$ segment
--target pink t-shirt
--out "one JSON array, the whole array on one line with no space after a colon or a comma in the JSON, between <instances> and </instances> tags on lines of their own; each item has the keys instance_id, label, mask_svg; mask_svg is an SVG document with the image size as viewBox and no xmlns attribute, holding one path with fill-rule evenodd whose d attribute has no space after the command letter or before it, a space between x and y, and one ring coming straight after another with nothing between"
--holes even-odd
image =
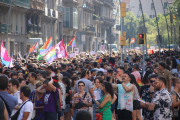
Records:
<instances>
[{"instance_id":1,"label":"pink t-shirt","mask_svg":"<svg viewBox=\"0 0 180 120\"><path fill-rule=\"evenodd\" d=\"M137 71L135 71L130 74L133 74L135 77L137 82L139 78L140 81L141 80L141 76L139 72Z\"/></svg>"}]
</instances>

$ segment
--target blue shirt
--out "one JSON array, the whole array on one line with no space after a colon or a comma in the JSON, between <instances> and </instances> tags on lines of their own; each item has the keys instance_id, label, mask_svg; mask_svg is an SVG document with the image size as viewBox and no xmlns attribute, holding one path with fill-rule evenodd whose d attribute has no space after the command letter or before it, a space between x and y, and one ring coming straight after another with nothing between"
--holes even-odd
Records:
<instances>
[{"instance_id":1,"label":"blue shirt","mask_svg":"<svg viewBox=\"0 0 180 120\"><path fill-rule=\"evenodd\" d=\"M18 104L18 101L16 97L9 94L9 95L7 91L0 91L0 96L2 96L3 99L4 99L7 105L7 106L5 106L9 108L10 111L10 114L12 113L12 111L14 108ZM1 98L0 98L1 99ZM9 113L8 114L9 114ZM9 115L10 116L10 115Z\"/></svg>"},{"instance_id":2,"label":"blue shirt","mask_svg":"<svg viewBox=\"0 0 180 120\"><path fill-rule=\"evenodd\" d=\"M177 65L179 65L180 63L178 59L176 59Z\"/></svg>"},{"instance_id":3,"label":"blue shirt","mask_svg":"<svg viewBox=\"0 0 180 120\"><path fill-rule=\"evenodd\" d=\"M100 96L101 99L102 97L102 95L101 88L98 89L97 87L94 91L98 91Z\"/></svg>"}]
</instances>

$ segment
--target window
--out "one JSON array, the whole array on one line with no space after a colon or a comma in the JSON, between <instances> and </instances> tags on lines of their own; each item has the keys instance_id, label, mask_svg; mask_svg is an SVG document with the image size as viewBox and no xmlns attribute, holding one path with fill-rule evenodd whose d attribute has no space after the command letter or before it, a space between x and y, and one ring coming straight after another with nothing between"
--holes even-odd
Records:
<instances>
[{"instance_id":1,"label":"window","mask_svg":"<svg viewBox=\"0 0 180 120\"><path fill-rule=\"evenodd\" d=\"M155 16L156 15L153 15L153 19Z\"/></svg>"},{"instance_id":2,"label":"window","mask_svg":"<svg viewBox=\"0 0 180 120\"><path fill-rule=\"evenodd\" d=\"M64 8L63 8L62 12L63 10L63 13L65 13L63 17L63 27L70 27L70 8L68 7Z\"/></svg>"},{"instance_id":3,"label":"window","mask_svg":"<svg viewBox=\"0 0 180 120\"><path fill-rule=\"evenodd\" d=\"M164 3L164 9L167 9L167 4L169 3L165 2Z\"/></svg>"},{"instance_id":4,"label":"window","mask_svg":"<svg viewBox=\"0 0 180 120\"><path fill-rule=\"evenodd\" d=\"M149 15L149 18L152 18L152 15Z\"/></svg>"},{"instance_id":5,"label":"window","mask_svg":"<svg viewBox=\"0 0 180 120\"><path fill-rule=\"evenodd\" d=\"M152 2L151 4L151 10L155 9L154 8L154 4Z\"/></svg>"},{"instance_id":6,"label":"window","mask_svg":"<svg viewBox=\"0 0 180 120\"><path fill-rule=\"evenodd\" d=\"M73 28L79 29L78 28L78 13L77 8L73 8Z\"/></svg>"},{"instance_id":7,"label":"window","mask_svg":"<svg viewBox=\"0 0 180 120\"><path fill-rule=\"evenodd\" d=\"M139 10L141 10L141 4L139 4Z\"/></svg>"}]
</instances>

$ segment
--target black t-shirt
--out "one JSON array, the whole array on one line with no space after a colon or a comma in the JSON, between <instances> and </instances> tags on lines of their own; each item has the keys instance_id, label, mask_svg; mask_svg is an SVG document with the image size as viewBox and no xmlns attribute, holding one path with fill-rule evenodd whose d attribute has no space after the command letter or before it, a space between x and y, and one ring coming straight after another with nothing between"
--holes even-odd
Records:
<instances>
[{"instance_id":1,"label":"black t-shirt","mask_svg":"<svg viewBox=\"0 0 180 120\"><path fill-rule=\"evenodd\" d=\"M140 92L140 96L142 96L142 94L143 90L150 87L150 85L143 85L145 86L141 86Z\"/></svg>"},{"instance_id":2,"label":"black t-shirt","mask_svg":"<svg viewBox=\"0 0 180 120\"><path fill-rule=\"evenodd\" d=\"M68 85L66 87L66 93L70 95L66 96L66 101L65 99L66 103L66 104L70 104L70 99L71 101L70 94L71 87L72 86Z\"/></svg>"},{"instance_id":3,"label":"black t-shirt","mask_svg":"<svg viewBox=\"0 0 180 120\"><path fill-rule=\"evenodd\" d=\"M65 76L69 78L70 80L71 76L69 73L65 72L61 72L61 73L63 76L64 77Z\"/></svg>"}]
</instances>

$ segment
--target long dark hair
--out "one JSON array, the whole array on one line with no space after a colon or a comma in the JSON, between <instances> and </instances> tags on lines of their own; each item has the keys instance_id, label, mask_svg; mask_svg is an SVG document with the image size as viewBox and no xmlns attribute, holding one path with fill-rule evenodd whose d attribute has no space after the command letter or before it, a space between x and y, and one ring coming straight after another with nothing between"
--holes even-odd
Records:
<instances>
[{"instance_id":1,"label":"long dark hair","mask_svg":"<svg viewBox=\"0 0 180 120\"><path fill-rule=\"evenodd\" d=\"M177 62L175 58L172 58L172 68L177 68Z\"/></svg>"},{"instance_id":2,"label":"long dark hair","mask_svg":"<svg viewBox=\"0 0 180 120\"><path fill-rule=\"evenodd\" d=\"M74 82L75 80L79 80L79 77L77 76L73 76L75 77L72 77L71 87L74 87Z\"/></svg>"},{"instance_id":3,"label":"long dark hair","mask_svg":"<svg viewBox=\"0 0 180 120\"><path fill-rule=\"evenodd\" d=\"M149 83L148 78L149 75L153 73L153 71L151 70L147 70L142 80L142 83L145 84Z\"/></svg>"},{"instance_id":4,"label":"long dark hair","mask_svg":"<svg viewBox=\"0 0 180 120\"><path fill-rule=\"evenodd\" d=\"M111 84L108 82L104 82L103 85L105 86L106 92L107 92L111 95L112 99L114 95L113 87L112 89L112 84Z\"/></svg>"},{"instance_id":5,"label":"long dark hair","mask_svg":"<svg viewBox=\"0 0 180 120\"><path fill-rule=\"evenodd\" d=\"M140 87L136 80L135 76L132 74L130 74L130 79L131 79L130 83L135 85L137 88L140 95Z\"/></svg>"}]
</instances>

